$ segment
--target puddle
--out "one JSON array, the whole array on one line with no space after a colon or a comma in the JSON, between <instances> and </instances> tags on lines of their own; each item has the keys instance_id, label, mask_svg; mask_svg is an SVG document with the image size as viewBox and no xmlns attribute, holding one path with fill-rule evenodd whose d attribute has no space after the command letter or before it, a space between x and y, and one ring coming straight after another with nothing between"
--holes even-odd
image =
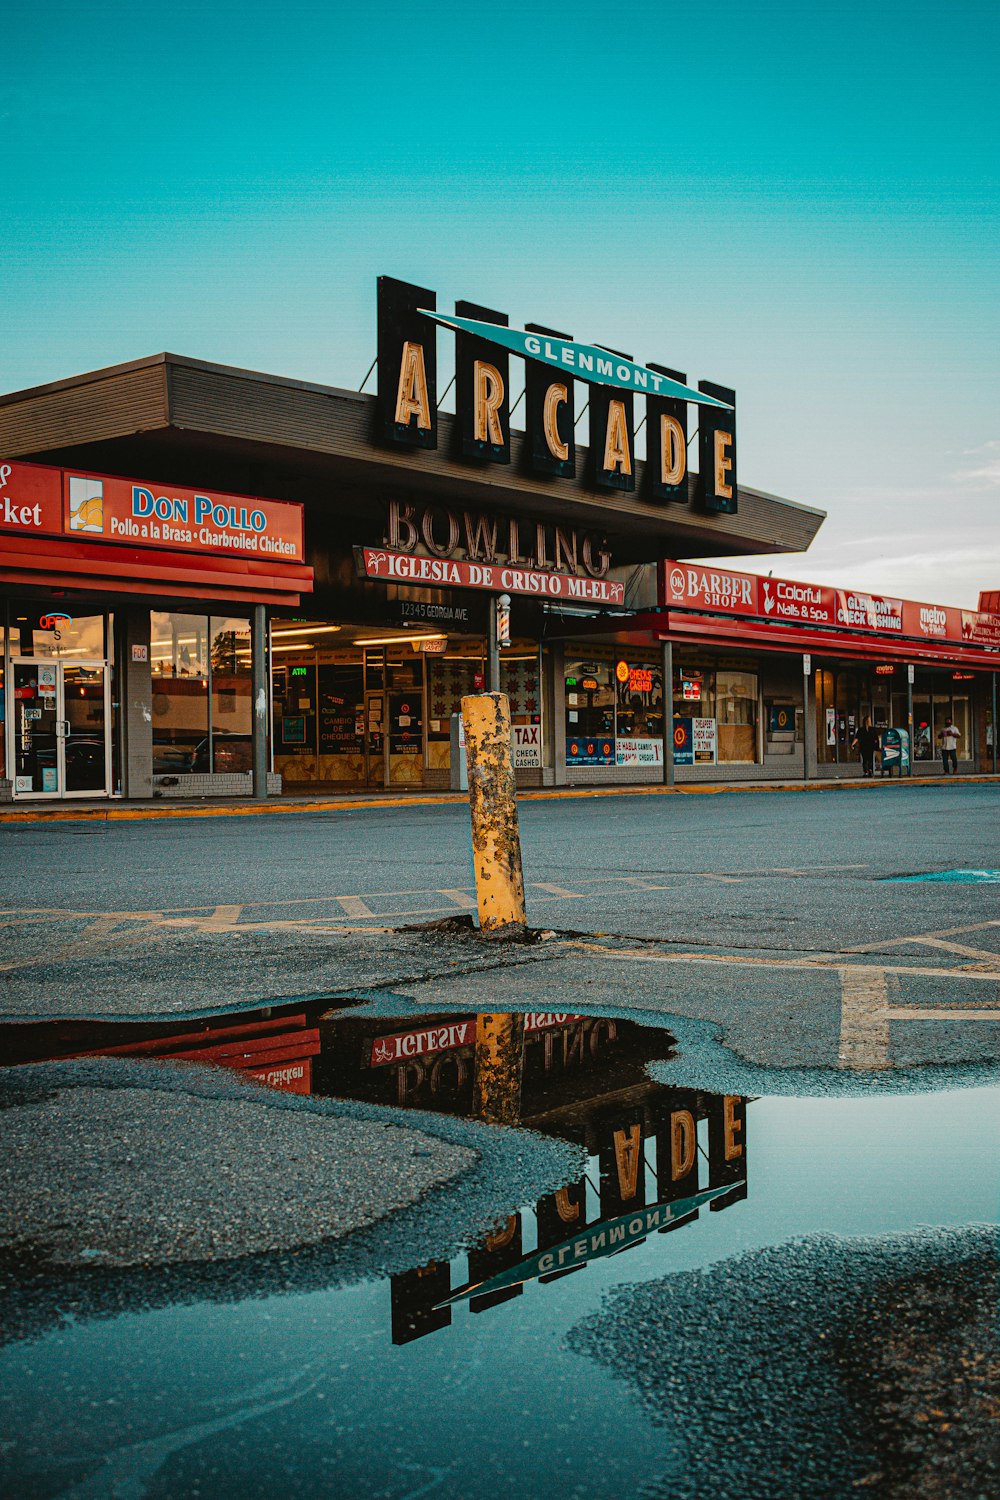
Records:
<instances>
[{"instance_id":1,"label":"puddle","mask_svg":"<svg viewBox=\"0 0 1000 1500\"><path fill-rule=\"evenodd\" d=\"M1000 883L1000 870L986 869L952 869L950 870L892 877L893 883L932 882L981 883L990 884Z\"/></svg>"},{"instance_id":2,"label":"puddle","mask_svg":"<svg viewBox=\"0 0 1000 1500\"><path fill-rule=\"evenodd\" d=\"M190 1271L181 1296L164 1295L152 1272L10 1270L46 1310L0 1350L0 1486L17 1496L371 1496L393 1500L497 1494L529 1497L842 1495L861 1483L885 1494L886 1435L873 1429L872 1402L843 1353L859 1327L893 1316L907 1276L960 1277L984 1250L966 1227L994 1223L998 1192L997 1091L985 1087L854 1098L726 1095L654 1080L649 1068L672 1060L672 1078L684 1070L668 1031L618 1018L535 1012L518 1019L462 1013L381 1015L374 1007L329 1001L177 1024L43 1023L0 1028L1 1054L30 1079L33 1063L101 1055L144 1064L160 1058L237 1070L292 1100L341 1100L421 1121L505 1120L541 1136L573 1147L573 1172L478 1228L465 1249L406 1262L398 1217L369 1229L370 1258L347 1284L298 1285L294 1247L283 1256L284 1291L263 1273L274 1257L244 1263L221 1295ZM470 1180L459 1175L436 1189L440 1212L457 1214ZM348 1166L360 1183L378 1173L378 1156L358 1145ZM954 1363L976 1360L978 1301ZM87 1185L84 1165L65 1200L69 1215ZM211 1168L200 1199L212 1214ZM912 1480L911 1457L891 1459ZM794 1444L775 1436L787 1418ZM875 1311L863 1299L879 1287Z\"/></svg>"}]
</instances>

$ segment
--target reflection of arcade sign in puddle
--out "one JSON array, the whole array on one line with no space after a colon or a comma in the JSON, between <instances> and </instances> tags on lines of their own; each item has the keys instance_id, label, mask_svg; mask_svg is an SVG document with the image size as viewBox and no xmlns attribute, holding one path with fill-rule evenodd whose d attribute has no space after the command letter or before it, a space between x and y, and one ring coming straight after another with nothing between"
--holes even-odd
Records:
<instances>
[{"instance_id":1,"label":"reflection of arcade sign in puddle","mask_svg":"<svg viewBox=\"0 0 1000 1500\"><path fill-rule=\"evenodd\" d=\"M486 1294L537 1279L554 1270L572 1269L597 1259L616 1254L643 1240L650 1233L677 1226L683 1220L689 1220L702 1207L731 1190L724 1185L672 1203L656 1204L607 1222L591 1226L585 1233L543 1252L537 1252L510 1270L483 1282L470 1283L454 1292L446 1301L451 1304L470 1297L475 1293Z\"/></svg>"},{"instance_id":2,"label":"reflection of arcade sign in puddle","mask_svg":"<svg viewBox=\"0 0 1000 1500\"><path fill-rule=\"evenodd\" d=\"M473 1315L521 1295L527 1282L549 1283L582 1270L593 1262L636 1248L653 1234L667 1234L696 1221L702 1207L718 1213L747 1197L746 1128L748 1099L655 1084L646 1064L671 1054L671 1035L630 1021L558 1012L377 1018L355 1014L351 1002L322 1003L169 1023L28 1023L0 1028L0 1043L11 1062L102 1055L124 1059L196 1062L231 1068L275 1089L476 1117L484 1072L492 1066L491 1038L513 1025L518 1061L508 1082L510 1119L527 1128L575 1142L587 1152L587 1166L579 1177L512 1214L460 1260L461 1278L455 1279L451 1262L433 1262L390 1278L392 1341L405 1344L452 1323L452 1304L466 1303Z\"/></svg>"},{"instance_id":3,"label":"reflection of arcade sign in puddle","mask_svg":"<svg viewBox=\"0 0 1000 1500\"><path fill-rule=\"evenodd\" d=\"M638 1248L653 1234L668 1234L697 1221L702 1207L718 1213L747 1198L747 1098L668 1088L651 1082L621 1089L605 1067L595 1069L590 1093L568 1108L522 1119L530 1127L584 1143L589 1158L582 1177L515 1213L468 1253L466 1264L438 1260L391 1278L392 1342L402 1345L449 1326L460 1303L474 1315L523 1295L527 1282L544 1286L584 1270L594 1262Z\"/></svg>"},{"instance_id":4,"label":"reflection of arcade sign in puddle","mask_svg":"<svg viewBox=\"0 0 1000 1500\"><path fill-rule=\"evenodd\" d=\"M654 1234L667 1234L696 1221L702 1208L719 1212L747 1197L747 1098L662 1086L650 1080L646 1064L671 1052L670 1034L624 1020L534 1011L525 1015L516 1117L523 1126L583 1145L589 1160L580 1178L514 1213L457 1262L435 1261L390 1278L392 1342L402 1345L449 1326L460 1303L474 1315L523 1295L527 1282L545 1285L582 1270L594 1262L638 1247ZM475 1042L502 1016L435 1015L404 1031L395 1023L348 1015L324 1017L316 1085L324 1092L454 1114L475 1114L477 1070L485 1065Z\"/></svg>"}]
</instances>

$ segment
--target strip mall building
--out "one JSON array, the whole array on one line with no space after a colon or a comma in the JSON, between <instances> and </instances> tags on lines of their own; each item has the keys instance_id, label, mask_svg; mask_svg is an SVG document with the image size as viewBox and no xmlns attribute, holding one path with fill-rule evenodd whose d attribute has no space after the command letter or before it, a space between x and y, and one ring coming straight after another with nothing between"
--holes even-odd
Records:
<instances>
[{"instance_id":1,"label":"strip mall building","mask_svg":"<svg viewBox=\"0 0 1000 1500\"><path fill-rule=\"evenodd\" d=\"M164 354L0 397L0 628L3 638L1 799L259 795L270 792L448 788L453 770L452 721L463 695L490 686L499 596L509 595L510 639L499 652L499 685L511 701L518 780L525 786L838 776L857 772L851 742L861 721L913 729L914 770L938 770L937 732L949 715L961 730L960 769L994 770L995 673L1000 663L1000 613L949 609L741 573L740 555L805 552L823 520L822 512L738 481L734 392L540 328L510 329L502 314L466 303L437 315L433 293L382 277L379 283L378 394L368 395ZM438 410L436 345L454 336L455 413ZM732 557L733 569L698 565L699 557ZM511 355L525 390L511 402ZM586 406L590 445L575 443ZM637 429L645 426L645 461L635 456ZM696 406L697 436L687 434L690 406ZM522 431L511 420L524 400Z\"/></svg>"}]
</instances>

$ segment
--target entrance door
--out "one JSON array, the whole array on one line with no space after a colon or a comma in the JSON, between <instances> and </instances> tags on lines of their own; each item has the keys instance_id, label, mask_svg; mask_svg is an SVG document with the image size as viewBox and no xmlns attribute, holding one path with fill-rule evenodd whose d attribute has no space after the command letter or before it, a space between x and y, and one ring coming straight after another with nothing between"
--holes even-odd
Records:
<instances>
[{"instance_id":1,"label":"entrance door","mask_svg":"<svg viewBox=\"0 0 1000 1500\"><path fill-rule=\"evenodd\" d=\"M8 701L13 763L11 770L15 798L58 798L70 796L108 795L110 776L110 728L109 675L106 661L65 663L24 657L11 662L11 687Z\"/></svg>"}]
</instances>

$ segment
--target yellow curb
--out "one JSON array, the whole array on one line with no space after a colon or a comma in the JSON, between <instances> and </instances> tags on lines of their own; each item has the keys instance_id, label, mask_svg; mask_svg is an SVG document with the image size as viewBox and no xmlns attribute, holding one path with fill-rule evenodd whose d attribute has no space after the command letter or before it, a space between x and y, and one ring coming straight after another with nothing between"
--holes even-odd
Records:
<instances>
[{"instance_id":1,"label":"yellow curb","mask_svg":"<svg viewBox=\"0 0 1000 1500\"><path fill-rule=\"evenodd\" d=\"M177 807L167 804L145 807L114 805L104 808L78 808L62 805L57 808L0 810L0 824L71 821L131 821L170 818L196 818L371 810L401 807L469 804L465 792L393 797L341 799L304 802L230 803L200 807ZM712 783L675 785L563 787L519 791L518 801L593 798L620 796L724 795L743 792L768 793L889 789L947 784L942 776L908 778L772 783ZM954 778L960 785L1000 783L1000 777L982 774Z\"/></svg>"}]
</instances>

